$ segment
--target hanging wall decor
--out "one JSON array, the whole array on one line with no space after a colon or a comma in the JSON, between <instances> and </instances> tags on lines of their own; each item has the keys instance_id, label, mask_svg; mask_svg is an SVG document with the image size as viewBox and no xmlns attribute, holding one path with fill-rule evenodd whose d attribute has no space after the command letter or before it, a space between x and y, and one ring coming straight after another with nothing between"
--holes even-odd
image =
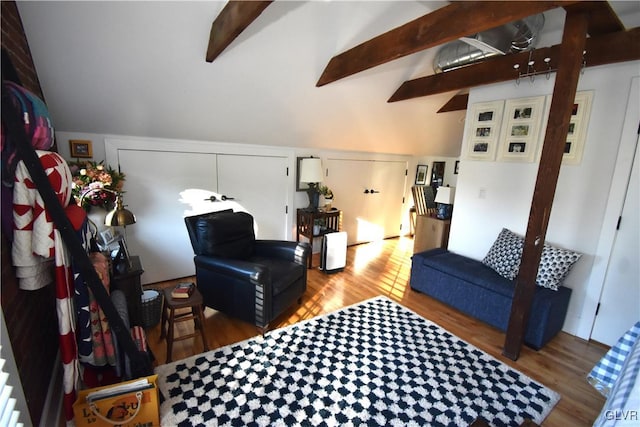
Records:
<instances>
[{"instance_id":1,"label":"hanging wall decor","mask_svg":"<svg viewBox=\"0 0 640 427\"><path fill-rule=\"evenodd\" d=\"M575 100L570 120L569 128L566 140L563 158L563 164L579 164L581 163L590 113L593 96L593 91L582 91L576 93Z\"/></svg>"},{"instance_id":2,"label":"hanging wall decor","mask_svg":"<svg viewBox=\"0 0 640 427\"><path fill-rule=\"evenodd\" d=\"M428 165L418 165L417 168L416 172L415 185L425 185L426 183L427 177L427 173Z\"/></svg>"},{"instance_id":3,"label":"hanging wall decor","mask_svg":"<svg viewBox=\"0 0 640 427\"><path fill-rule=\"evenodd\" d=\"M92 158L93 155L92 150L92 140L69 140L70 150L71 157L78 158Z\"/></svg>"},{"instance_id":4,"label":"hanging wall decor","mask_svg":"<svg viewBox=\"0 0 640 427\"><path fill-rule=\"evenodd\" d=\"M471 112L467 130L467 147L465 151L465 157L474 160L494 161L498 140L504 105L504 100L478 103L471 105Z\"/></svg>"},{"instance_id":5,"label":"hanging wall decor","mask_svg":"<svg viewBox=\"0 0 640 427\"><path fill-rule=\"evenodd\" d=\"M505 100L505 110L501 132L500 145L498 151L498 160L503 161L510 161L533 162L536 156L540 135L541 124L544 116L544 106L545 96L524 98Z\"/></svg>"}]
</instances>

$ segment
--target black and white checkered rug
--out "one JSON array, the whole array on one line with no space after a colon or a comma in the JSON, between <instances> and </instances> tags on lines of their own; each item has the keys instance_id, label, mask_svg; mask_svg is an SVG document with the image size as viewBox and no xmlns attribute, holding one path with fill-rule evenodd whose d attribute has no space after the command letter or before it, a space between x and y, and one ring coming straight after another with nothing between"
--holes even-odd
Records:
<instances>
[{"instance_id":1,"label":"black and white checkered rug","mask_svg":"<svg viewBox=\"0 0 640 427\"><path fill-rule=\"evenodd\" d=\"M492 426L518 426L526 417L540 424L560 398L558 394L402 306L384 297L377 297L323 316L269 332L265 335L158 367L160 390L165 399L161 406L161 425L167 426L222 425L293 426L399 425L438 426L468 425L481 415Z\"/></svg>"}]
</instances>

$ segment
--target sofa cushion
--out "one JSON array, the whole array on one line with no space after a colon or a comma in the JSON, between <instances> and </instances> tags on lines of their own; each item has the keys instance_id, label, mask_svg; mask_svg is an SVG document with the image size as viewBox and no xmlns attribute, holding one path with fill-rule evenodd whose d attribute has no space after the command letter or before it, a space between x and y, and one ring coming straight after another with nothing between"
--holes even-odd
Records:
<instances>
[{"instance_id":1,"label":"sofa cushion","mask_svg":"<svg viewBox=\"0 0 640 427\"><path fill-rule=\"evenodd\" d=\"M537 285L557 291L559 286L567 275L573 265L581 256L581 254L573 251L559 248L545 244L543 249L536 279Z\"/></svg>"},{"instance_id":2,"label":"sofa cushion","mask_svg":"<svg viewBox=\"0 0 640 427\"><path fill-rule=\"evenodd\" d=\"M519 266L524 244L524 239L520 236L505 228L503 228L489 250L482 262L482 263L491 268L506 279L512 280L516 277L519 270Z\"/></svg>"},{"instance_id":3,"label":"sofa cushion","mask_svg":"<svg viewBox=\"0 0 640 427\"><path fill-rule=\"evenodd\" d=\"M423 264L451 276L465 281L488 290L510 298L513 296L514 290L513 282L504 278L498 274L492 269L477 261L464 256L449 252L446 252L423 258Z\"/></svg>"},{"instance_id":4,"label":"sofa cushion","mask_svg":"<svg viewBox=\"0 0 640 427\"><path fill-rule=\"evenodd\" d=\"M524 243L524 237L503 228L485 257L482 263L490 267L502 276L510 280L514 279L518 276ZM553 290L557 290L573 265L582 255L574 251L559 248L545 243L542 253L536 279L536 285Z\"/></svg>"}]
</instances>

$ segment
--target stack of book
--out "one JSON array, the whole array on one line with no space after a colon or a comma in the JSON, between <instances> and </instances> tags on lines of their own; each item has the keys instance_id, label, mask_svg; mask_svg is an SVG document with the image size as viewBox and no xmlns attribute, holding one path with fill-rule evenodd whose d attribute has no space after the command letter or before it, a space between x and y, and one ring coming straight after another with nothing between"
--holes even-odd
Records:
<instances>
[{"instance_id":1,"label":"stack of book","mask_svg":"<svg viewBox=\"0 0 640 427\"><path fill-rule=\"evenodd\" d=\"M196 285L192 282L181 282L173 289L171 294L172 298L177 299L184 299L188 298L192 295Z\"/></svg>"}]
</instances>

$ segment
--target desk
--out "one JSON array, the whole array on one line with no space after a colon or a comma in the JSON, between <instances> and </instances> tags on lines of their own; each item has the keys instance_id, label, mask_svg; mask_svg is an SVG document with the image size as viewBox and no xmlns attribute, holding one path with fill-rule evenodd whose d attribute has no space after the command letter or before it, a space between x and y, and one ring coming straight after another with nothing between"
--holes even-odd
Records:
<instances>
[{"instance_id":1,"label":"desk","mask_svg":"<svg viewBox=\"0 0 640 427\"><path fill-rule=\"evenodd\" d=\"M131 256L130 259L131 266L128 270L122 273L115 271L111 278L111 289L115 290L118 289L124 293L126 298L129 317L130 326L142 326L142 305L141 298L142 294L141 277L143 270L139 256Z\"/></svg>"},{"instance_id":2,"label":"desk","mask_svg":"<svg viewBox=\"0 0 640 427\"><path fill-rule=\"evenodd\" d=\"M340 231L340 221L341 211L334 208L333 210L327 212L321 211L308 211L305 209L297 209L297 234L296 239L299 243L301 235L307 238L313 250L313 239L315 238L331 232ZM309 263L308 268L312 269L312 256L310 256L308 262ZM319 229L314 230L314 225L319 225Z\"/></svg>"}]
</instances>

